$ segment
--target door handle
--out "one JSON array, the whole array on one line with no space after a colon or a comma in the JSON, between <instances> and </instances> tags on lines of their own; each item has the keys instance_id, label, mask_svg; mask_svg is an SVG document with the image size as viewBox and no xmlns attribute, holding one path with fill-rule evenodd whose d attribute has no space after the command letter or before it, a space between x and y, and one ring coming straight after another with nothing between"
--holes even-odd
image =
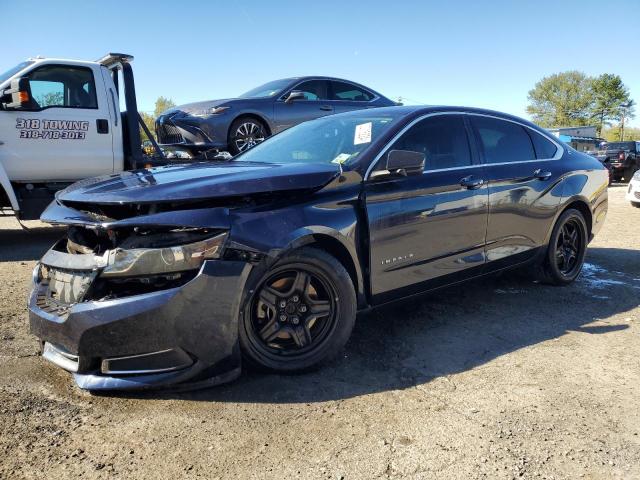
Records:
<instances>
[{"instance_id":1,"label":"door handle","mask_svg":"<svg viewBox=\"0 0 640 480\"><path fill-rule=\"evenodd\" d=\"M542 181L547 180L552 176L552 173L548 171L544 171L540 169L536 169L533 173L534 178L535 178Z\"/></svg>"},{"instance_id":2,"label":"door handle","mask_svg":"<svg viewBox=\"0 0 640 480\"><path fill-rule=\"evenodd\" d=\"M332 111L333 109L334 108L328 105L322 105L324 106L320 106L320 110L327 111Z\"/></svg>"},{"instance_id":3,"label":"door handle","mask_svg":"<svg viewBox=\"0 0 640 480\"><path fill-rule=\"evenodd\" d=\"M97 119L96 121L97 133L100 134L108 134L109 132L109 124L107 119Z\"/></svg>"},{"instance_id":4,"label":"door handle","mask_svg":"<svg viewBox=\"0 0 640 480\"><path fill-rule=\"evenodd\" d=\"M476 178L472 176L468 176L460 180L460 185L470 190L474 190L479 188L484 184L484 180L479 178Z\"/></svg>"},{"instance_id":5,"label":"door handle","mask_svg":"<svg viewBox=\"0 0 640 480\"><path fill-rule=\"evenodd\" d=\"M4 145L4 142L2 141L0 141L0 146Z\"/></svg>"}]
</instances>

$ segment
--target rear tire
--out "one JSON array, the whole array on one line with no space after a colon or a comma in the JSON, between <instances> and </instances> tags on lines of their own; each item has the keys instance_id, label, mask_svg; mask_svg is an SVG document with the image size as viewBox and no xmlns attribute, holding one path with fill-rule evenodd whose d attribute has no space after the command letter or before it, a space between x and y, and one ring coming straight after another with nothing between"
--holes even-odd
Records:
<instances>
[{"instance_id":1,"label":"rear tire","mask_svg":"<svg viewBox=\"0 0 640 480\"><path fill-rule=\"evenodd\" d=\"M291 373L311 370L335 356L344 346L349 338L355 322L356 312L356 297L353 283L347 271L339 261L324 251L313 248L302 248L287 255L262 276L243 309L239 324L239 339L244 358L251 367L279 373Z\"/></svg>"},{"instance_id":2,"label":"rear tire","mask_svg":"<svg viewBox=\"0 0 640 480\"><path fill-rule=\"evenodd\" d=\"M554 285L567 285L573 282L581 272L585 257L588 239L587 226L584 218L581 212L575 209L567 209L558 219L553 229L545 255L541 263L537 268L537 277L541 282Z\"/></svg>"}]
</instances>

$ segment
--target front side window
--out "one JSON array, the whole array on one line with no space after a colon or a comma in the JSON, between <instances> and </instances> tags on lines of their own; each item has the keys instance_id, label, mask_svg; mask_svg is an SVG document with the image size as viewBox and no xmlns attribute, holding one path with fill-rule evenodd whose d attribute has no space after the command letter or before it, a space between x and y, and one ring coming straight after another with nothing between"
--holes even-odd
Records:
<instances>
[{"instance_id":1,"label":"front side window","mask_svg":"<svg viewBox=\"0 0 640 480\"><path fill-rule=\"evenodd\" d=\"M463 119L460 115L440 115L424 119L413 126L398 139L389 150L406 150L419 152L425 154L425 170L437 170L441 169L468 166L472 164L469 144Z\"/></svg>"},{"instance_id":2,"label":"front side window","mask_svg":"<svg viewBox=\"0 0 640 480\"><path fill-rule=\"evenodd\" d=\"M94 78L91 69L81 67L59 66L50 65L38 68L30 72L28 76L34 109L38 109L50 107L75 108L97 109L97 102Z\"/></svg>"},{"instance_id":3,"label":"front side window","mask_svg":"<svg viewBox=\"0 0 640 480\"><path fill-rule=\"evenodd\" d=\"M330 81L331 93L330 100L353 101L364 101L362 102L370 101L373 97L373 95L358 86L346 82L334 81Z\"/></svg>"},{"instance_id":4,"label":"front side window","mask_svg":"<svg viewBox=\"0 0 640 480\"><path fill-rule=\"evenodd\" d=\"M508 163L536 159L531 139L523 126L504 120L488 117L473 116L472 122L477 132L486 163L492 164L499 163Z\"/></svg>"},{"instance_id":5,"label":"front side window","mask_svg":"<svg viewBox=\"0 0 640 480\"><path fill-rule=\"evenodd\" d=\"M302 91L306 100L327 100L327 82L323 80L310 80L302 83L296 86L293 90L298 91Z\"/></svg>"}]
</instances>

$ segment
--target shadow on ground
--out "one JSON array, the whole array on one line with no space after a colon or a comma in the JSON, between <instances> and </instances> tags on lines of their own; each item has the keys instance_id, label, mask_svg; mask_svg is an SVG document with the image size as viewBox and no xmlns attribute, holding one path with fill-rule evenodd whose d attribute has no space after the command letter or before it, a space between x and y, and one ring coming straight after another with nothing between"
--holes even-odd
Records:
<instances>
[{"instance_id":1,"label":"shadow on ground","mask_svg":"<svg viewBox=\"0 0 640 480\"><path fill-rule=\"evenodd\" d=\"M636 308L640 302L640 251L606 248L592 248L589 252L587 267L578 281L569 287L554 287L537 284L521 273L515 272L468 283L385 307L359 316L356 327L342 357L316 372L291 376L246 372L239 380L227 385L190 393L162 393L126 394L122 396L140 398L170 398L194 401L233 402L306 403L349 398L389 390L403 389L427 383L436 378L454 374L477 367L516 350L553 339L572 331L595 335L607 334L628 328L628 324L607 324L608 317Z\"/></svg>"},{"instance_id":2,"label":"shadow on ground","mask_svg":"<svg viewBox=\"0 0 640 480\"><path fill-rule=\"evenodd\" d=\"M15 226L0 229L0 262L21 261L28 261L39 260L43 255L57 240L63 236L65 231L63 227L59 228L45 227L40 226L26 229L21 229L16 219Z\"/></svg>"}]
</instances>

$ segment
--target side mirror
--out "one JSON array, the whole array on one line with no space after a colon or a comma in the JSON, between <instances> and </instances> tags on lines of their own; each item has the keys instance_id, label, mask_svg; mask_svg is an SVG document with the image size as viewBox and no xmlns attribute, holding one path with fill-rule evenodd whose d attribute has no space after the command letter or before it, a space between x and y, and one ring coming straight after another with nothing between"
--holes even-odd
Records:
<instances>
[{"instance_id":1,"label":"side mirror","mask_svg":"<svg viewBox=\"0 0 640 480\"><path fill-rule=\"evenodd\" d=\"M25 77L20 77L11 81L11 87L4 91L4 95L11 95L11 102L5 104L5 107L11 109L28 109L32 104L32 99L29 79Z\"/></svg>"},{"instance_id":2,"label":"side mirror","mask_svg":"<svg viewBox=\"0 0 640 480\"><path fill-rule=\"evenodd\" d=\"M371 178L394 176L404 176L420 174L424 171L425 158L425 154L419 152L404 150L392 150L387 154L386 169L372 172Z\"/></svg>"},{"instance_id":3,"label":"side mirror","mask_svg":"<svg viewBox=\"0 0 640 480\"><path fill-rule=\"evenodd\" d=\"M306 98L304 92L296 90L292 90L286 98L284 103L291 103L296 100L302 100Z\"/></svg>"}]
</instances>

